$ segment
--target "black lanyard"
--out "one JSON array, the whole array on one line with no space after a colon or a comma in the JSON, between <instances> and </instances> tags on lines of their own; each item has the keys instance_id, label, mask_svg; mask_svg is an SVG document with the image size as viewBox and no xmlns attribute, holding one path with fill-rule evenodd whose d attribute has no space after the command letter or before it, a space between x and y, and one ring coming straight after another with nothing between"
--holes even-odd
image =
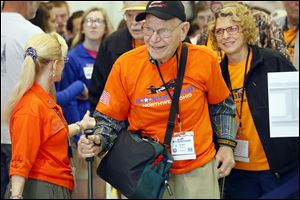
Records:
<instances>
[{"instance_id":1,"label":"black lanyard","mask_svg":"<svg viewBox=\"0 0 300 200\"><path fill-rule=\"evenodd\" d=\"M163 78L159 65L157 60L154 60L154 62L157 68L161 79L163 83L164 88L165 87L170 98L172 101L172 97L170 93L169 89L166 84ZM176 56L177 71L177 75L178 73L179 68L178 61L178 55L176 50L176 54L175 52Z\"/></svg>"},{"instance_id":2,"label":"black lanyard","mask_svg":"<svg viewBox=\"0 0 300 200\"><path fill-rule=\"evenodd\" d=\"M242 112L244 99L245 87L247 71L248 67L248 63L251 49L250 48L249 46L248 48L248 52L245 66L244 77L243 85L242 90L241 104L240 109L240 113L236 107L236 109L239 119L239 126L241 132L242 124ZM230 77L230 73L229 75L229 89L230 89L233 100L234 100L234 96L232 92L232 86ZM228 66L227 64L227 70L229 74Z\"/></svg>"},{"instance_id":3,"label":"black lanyard","mask_svg":"<svg viewBox=\"0 0 300 200\"><path fill-rule=\"evenodd\" d=\"M164 88L165 87L168 94L171 100L172 100L172 97L168 87L167 86L163 78L159 65L157 60L154 60L154 64L155 64L157 68L161 79L163 83ZM178 124L181 132L181 123L179 111L179 104L178 102L177 109L177 114ZM178 53L177 49L175 53L176 57L176 61L177 71L177 75L178 77L179 66L178 59L179 61L178 57ZM176 81L177 83L177 80Z\"/></svg>"}]
</instances>

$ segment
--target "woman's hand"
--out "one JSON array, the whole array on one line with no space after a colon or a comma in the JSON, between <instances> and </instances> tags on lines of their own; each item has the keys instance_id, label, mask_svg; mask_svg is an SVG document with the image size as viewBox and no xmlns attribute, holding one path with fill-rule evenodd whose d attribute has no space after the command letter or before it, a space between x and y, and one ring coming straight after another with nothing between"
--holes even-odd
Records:
<instances>
[{"instance_id":1,"label":"woman's hand","mask_svg":"<svg viewBox=\"0 0 300 200\"><path fill-rule=\"evenodd\" d=\"M95 119L94 118L90 116L90 111L87 111L80 123L84 130L89 129L93 129L95 127L96 123Z\"/></svg>"}]
</instances>

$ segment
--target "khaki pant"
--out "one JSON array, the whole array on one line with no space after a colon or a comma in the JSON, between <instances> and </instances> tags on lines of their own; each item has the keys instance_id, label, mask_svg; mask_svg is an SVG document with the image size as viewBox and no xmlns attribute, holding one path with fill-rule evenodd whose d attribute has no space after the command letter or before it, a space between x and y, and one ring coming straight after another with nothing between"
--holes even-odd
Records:
<instances>
[{"instance_id":1,"label":"khaki pant","mask_svg":"<svg viewBox=\"0 0 300 200\"><path fill-rule=\"evenodd\" d=\"M218 180L218 173L217 169L215 165L215 159L209 162L205 165L185 174L170 174L169 183L173 192L173 196L169 196L167 189L165 191L163 197L165 199L173 199L171 198L178 199L220 199L220 196Z\"/></svg>"}]
</instances>

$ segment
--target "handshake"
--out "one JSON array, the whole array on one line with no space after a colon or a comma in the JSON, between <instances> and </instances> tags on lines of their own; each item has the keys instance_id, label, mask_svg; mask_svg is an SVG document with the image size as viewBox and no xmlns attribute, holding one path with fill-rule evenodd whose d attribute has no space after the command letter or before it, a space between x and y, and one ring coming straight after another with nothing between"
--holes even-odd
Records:
<instances>
[{"instance_id":1,"label":"handshake","mask_svg":"<svg viewBox=\"0 0 300 200\"><path fill-rule=\"evenodd\" d=\"M88 158L93 157L99 153L101 149L101 145L100 136L98 135L94 135L94 130L96 123L95 119L94 118L90 116L90 111L87 111L84 116L82 120L73 124L69 125L69 136L73 136L79 133L81 133L80 140L79 138L78 145L78 155L83 158Z\"/></svg>"}]
</instances>

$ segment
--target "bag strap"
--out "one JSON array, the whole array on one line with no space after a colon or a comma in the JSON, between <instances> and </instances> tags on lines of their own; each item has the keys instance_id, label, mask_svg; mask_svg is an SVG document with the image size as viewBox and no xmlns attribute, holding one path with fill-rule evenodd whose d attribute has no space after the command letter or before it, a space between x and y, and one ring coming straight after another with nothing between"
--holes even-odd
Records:
<instances>
[{"instance_id":1,"label":"bag strap","mask_svg":"<svg viewBox=\"0 0 300 200\"><path fill-rule=\"evenodd\" d=\"M179 110L179 98L181 91L184 75L185 71L187 56L187 50L188 50L185 44L183 42L182 47L182 49L180 59L180 63L179 70L176 83L174 92L172 100L171 107L169 115L168 122L165 135L164 142L165 145L170 146L170 144L174 127L175 125L175 117L177 112L178 114Z\"/></svg>"}]
</instances>

